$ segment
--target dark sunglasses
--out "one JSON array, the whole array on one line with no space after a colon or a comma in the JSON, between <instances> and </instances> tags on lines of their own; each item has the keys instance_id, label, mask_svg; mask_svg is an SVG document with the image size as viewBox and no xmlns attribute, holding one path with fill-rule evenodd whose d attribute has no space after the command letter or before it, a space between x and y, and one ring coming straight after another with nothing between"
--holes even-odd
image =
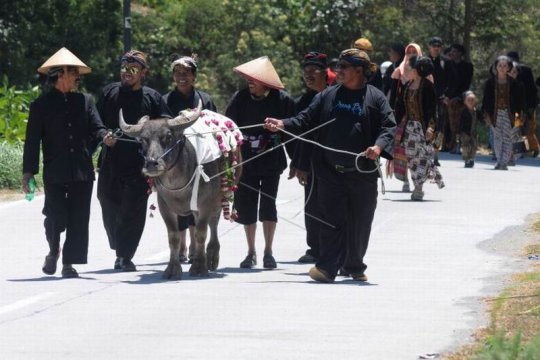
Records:
<instances>
[{"instance_id":1,"label":"dark sunglasses","mask_svg":"<svg viewBox=\"0 0 540 360\"><path fill-rule=\"evenodd\" d=\"M137 67L131 66L121 66L120 71L122 73L126 73L128 72L134 75L138 74L141 70Z\"/></svg>"}]
</instances>

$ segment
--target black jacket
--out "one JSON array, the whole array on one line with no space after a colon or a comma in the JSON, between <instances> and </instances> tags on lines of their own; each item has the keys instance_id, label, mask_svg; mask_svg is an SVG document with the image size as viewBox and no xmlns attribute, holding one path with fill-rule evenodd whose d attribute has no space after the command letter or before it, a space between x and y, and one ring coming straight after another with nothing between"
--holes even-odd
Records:
<instances>
[{"instance_id":1,"label":"black jacket","mask_svg":"<svg viewBox=\"0 0 540 360\"><path fill-rule=\"evenodd\" d=\"M202 102L202 108L216 112L218 111L214 103L209 94L205 92L195 89L188 98L185 97L176 89L163 95L164 100L171 112L173 116L177 116L179 112L183 110L197 107L200 99Z\"/></svg>"},{"instance_id":2,"label":"black jacket","mask_svg":"<svg viewBox=\"0 0 540 360\"><path fill-rule=\"evenodd\" d=\"M428 126L433 128L436 131L440 131L436 117L436 110L437 100L434 86L430 80L424 78L421 82L421 90L420 97L422 113L422 118L417 120L422 121L422 126L425 133ZM406 115L405 98L409 87L411 83L409 81L404 85L403 90L397 100L395 111L397 123L401 122Z\"/></svg>"},{"instance_id":3,"label":"black jacket","mask_svg":"<svg viewBox=\"0 0 540 360\"><path fill-rule=\"evenodd\" d=\"M136 91L122 88L119 82L107 85L104 89L101 96L97 104L97 108L103 121L104 125L110 129L115 130L119 129L119 110L122 109L124 119L127 124L136 124L141 117L147 115L152 119L167 117L171 117L171 113L160 94L156 91L148 87L144 86L140 89ZM113 148L104 148L105 155L101 157L102 161L100 168L106 166L115 173L125 175L140 174L144 162L141 145L133 142L118 141ZM122 138L130 138L123 134Z\"/></svg>"},{"instance_id":4,"label":"black jacket","mask_svg":"<svg viewBox=\"0 0 540 360\"><path fill-rule=\"evenodd\" d=\"M293 115L295 106L294 102L285 91L272 89L266 97L262 99L253 99L250 94L248 88L236 92L228 105L225 115L234 121L239 127L251 125L261 125L259 126L242 130L245 140L241 147L242 157L244 161L249 159L266 150L273 147L287 139L281 134L273 134L262 127L266 117L283 118ZM263 176L269 176L279 174L288 166L284 149L277 149L243 165L243 174ZM287 151L290 157L293 157L294 147L290 142L287 146ZM256 144L260 145L258 150ZM250 137L254 140L252 143Z\"/></svg>"},{"instance_id":5,"label":"black jacket","mask_svg":"<svg viewBox=\"0 0 540 360\"><path fill-rule=\"evenodd\" d=\"M383 80L381 72L379 67L377 67L376 71L371 74L368 80L368 84L373 86L377 88L382 91L383 91Z\"/></svg>"},{"instance_id":6,"label":"black jacket","mask_svg":"<svg viewBox=\"0 0 540 360\"><path fill-rule=\"evenodd\" d=\"M471 63L464 61L457 63L450 61L445 62L445 69L447 80L447 87L445 91L444 90L444 95L450 98L461 97L463 93L469 89L472 81L473 73L473 66Z\"/></svg>"},{"instance_id":7,"label":"black jacket","mask_svg":"<svg viewBox=\"0 0 540 360\"><path fill-rule=\"evenodd\" d=\"M524 92L524 87L522 83L513 79L509 76L506 77L509 85L509 101L510 103L509 116L513 123L515 113L522 113L526 107ZM484 93L482 105L482 111L490 116L493 125L496 125L495 108L495 86L496 78L491 76L486 82L484 89Z\"/></svg>"},{"instance_id":8,"label":"black jacket","mask_svg":"<svg viewBox=\"0 0 540 360\"><path fill-rule=\"evenodd\" d=\"M358 124L361 129L360 136L361 142L365 145L360 145L357 151L360 152L365 150L369 146L377 145L382 149L381 156L391 160L392 158L396 125L393 112L386 98L382 92L371 85L367 85L363 90L363 110L365 115L362 119L362 123ZM297 116L289 118L283 120L286 131L304 132L312 128L331 120L331 115L337 102L342 85L335 85L324 90L315 96L309 107L298 114ZM314 164L320 163L324 161L324 151L320 147L316 147L315 152L312 159ZM374 162L366 158L360 158L360 167L364 169L370 170L375 168ZM328 126L323 126L317 133L316 138L319 142L328 137Z\"/></svg>"},{"instance_id":9,"label":"black jacket","mask_svg":"<svg viewBox=\"0 0 540 360\"><path fill-rule=\"evenodd\" d=\"M309 171L311 162L311 155L313 151L313 144L302 141L295 141L296 145L295 147L294 154L291 160L291 166L302 171ZM309 88L301 97L296 100L296 111L297 113L307 108L317 94L318 92ZM305 136L306 139L314 140L313 133L310 133Z\"/></svg>"},{"instance_id":10,"label":"black jacket","mask_svg":"<svg viewBox=\"0 0 540 360\"><path fill-rule=\"evenodd\" d=\"M31 104L26 133L23 160L23 173L38 174L39 167L40 145L42 145L43 155L43 177L45 184L66 183L80 181L91 181L95 179L91 155L91 143L96 139L101 140L107 133L90 95L79 93L63 93L54 88L52 90L42 95Z\"/></svg>"},{"instance_id":11,"label":"black jacket","mask_svg":"<svg viewBox=\"0 0 540 360\"><path fill-rule=\"evenodd\" d=\"M447 77L446 64L449 62L440 56L433 58L429 56L434 66L433 74L435 89L436 96L439 98L444 95L444 91L446 90L448 81Z\"/></svg>"}]
</instances>

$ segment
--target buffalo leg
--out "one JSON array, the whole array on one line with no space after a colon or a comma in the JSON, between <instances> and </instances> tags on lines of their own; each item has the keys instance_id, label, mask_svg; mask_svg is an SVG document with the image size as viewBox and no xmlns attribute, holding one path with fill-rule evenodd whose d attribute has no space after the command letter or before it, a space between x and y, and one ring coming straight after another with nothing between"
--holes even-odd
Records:
<instances>
[{"instance_id":1,"label":"buffalo leg","mask_svg":"<svg viewBox=\"0 0 540 360\"><path fill-rule=\"evenodd\" d=\"M209 270L214 271L218 268L219 263L219 259L220 245L217 232L220 213L219 211L216 215L211 217L209 222L210 232L210 238L209 242L207 246L207 251L206 255L207 259L207 265Z\"/></svg>"},{"instance_id":2,"label":"buffalo leg","mask_svg":"<svg viewBox=\"0 0 540 360\"><path fill-rule=\"evenodd\" d=\"M208 222L208 217L200 214L199 215L196 220L196 230L195 234L196 238L195 254L192 265L189 271L190 275L208 276L208 270L206 260L205 247L205 243L207 234Z\"/></svg>"},{"instance_id":3,"label":"buffalo leg","mask_svg":"<svg viewBox=\"0 0 540 360\"><path fill-rule=\"evenodd\" d=\"M171 211L158 194L158 203L160 212L167 228L170 253L170 257L169 262L162 276L165 279L171 279L173 278L182 279L182 269L179 257L180 247L180 233L178 225L177 215Z\"/></svg>"}]
</instances>

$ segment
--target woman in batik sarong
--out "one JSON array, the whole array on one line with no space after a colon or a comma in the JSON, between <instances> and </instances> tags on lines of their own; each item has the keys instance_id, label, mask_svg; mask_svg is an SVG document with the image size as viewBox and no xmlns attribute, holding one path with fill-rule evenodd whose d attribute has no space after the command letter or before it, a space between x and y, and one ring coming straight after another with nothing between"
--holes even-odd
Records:
<instances>
[{"instance_id":1,"label":"woman in batik sarong","mask_svg":"<svg viewBox=\"0 0 540 360\"><path fill-rule=\"evenodd\" d=\"M474 93L470 90L463 93L463 99L464 107L460 116L460 133L459 138L460 140L462 157L465 163L466 168L473 168L477 148L475 128L476 125L477 113L476 107L477 103L477 99Z\"/></svg>"},{"instance_id":2,"label":"woman in batik sarong","mask_svg":"<svg viewBox=\"0 0 540 360\"><path fill-rule=\"evenodd\" d=\"M428 179L434 181L440 189L444 187L441 174L434 163L434 151L432 143L435 132L439 130L436 126L436 105L437 101L433 83L426 78L433 72L433 62L427 57L421 56L417 57L413 56L409 60L408 65L409 80L405 85L403 91L396 104L396 118L404 122L405 130L401 143L405 150L409 169L414 187L411 199L415 201L422 201L424 196L423 185Z\"/></svg>"},{"instance_id":3,"label":"woman in batik sarong","mask_svg":"<svg viewBox=\"0 0 540 360\"><path fill-rule=\"evenodd\" d=\"M419 45L415 43L410 43L405 48L405 54L401 63L395 69L391 75L392 81L390 92L390 105L394 110L399 99L402 95L405 85L410 79L411 68L408 65L410 58L414 56L422 56L422 51ZM404 182L402 189L403 192L410 192L410 187L408 178L407 163L407 159L401 140L403 138L405 130L404 123L400 123L401 118L395 117L398 124L396 135L396 139L394 151L394 160L387 165L387 173L393 174L397 179ZM431 75L428 77L433 84L433 78Z\"/></svg>"},{"instance_id":4,"label":"woman in batik sarong","mask_svg":"<svg viewBox=\"0 0 540 360\"><path fill-rule=\"evenodd\" d=\"M499 56L492 67L494 76L487 80L485 85L482 109L484 113L485 120L492 129L494 134L494 149L497 160L495 170L508 170L508 165L513 156L512 144L520 137L520 128L514 125L520 125L515 123L516 117L522 119L525 103L523 84L511 78L508 73L512 68L512 62L510 58L506 56Z\"/></svg>"}]
</instances>

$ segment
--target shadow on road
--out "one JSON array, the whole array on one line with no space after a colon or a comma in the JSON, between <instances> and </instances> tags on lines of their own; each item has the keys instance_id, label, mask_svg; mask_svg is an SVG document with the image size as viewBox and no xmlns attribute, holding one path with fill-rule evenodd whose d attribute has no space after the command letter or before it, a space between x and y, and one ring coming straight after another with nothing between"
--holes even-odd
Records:
<instances>
[{"instance_id":1,"label":"shadow on road","mask_svg":"<svg viewBox=\"0 0 540 360\"><path fill-rule=\"evenodd\" d=\"M181 280L177 278L165 279L162 276L164 271L159 271L155 270L155 271L148 272L140 274L138 279L134 280L130 280L120 281L123 283L135 285L148 285L158 283L168 283L181 282L192 281L207 280L223 278L228 275L218 272L209 272L209 276L191 276L188 271L183 271Z\"/></svg>"},{"instance_id":2,"label":"shadow on road","mask_svg":"<svg viewBox=\"0 0 540 360\"><path fill-rule=\"evenodd\" d=\"M398 202L413 203L419 203L436 202L442 202L442 200L435 200L425 199L421 201L414 201L410 199L384 199L386 200L394 202Z\"/></svg>"},{"instance_id":3,"label":"shadow on road","mask_svg":"<svg viewBox=\"0 0 540 360\"><path fill-rule=\"evenodd\" d=\"M256 272L271 271L267 269L257 268L247 269L241 268L237 268L225 267L227 268L223 268L217 269L218 272L228 274L233 274L240 273L238 274L245 273L254 273Z\"/></svg>"},{"instance_id":4,"label":"shadow on road","mask_svg":"<svg viewBox=\"0 0 540 360\"><path fill-rule=\"evenodd\" d=\"M45 276L37 278L15 279L7 279L7 281L14 282L44 282L49 281L68 280L76 279L87 280L97 280L96 278L90 277L80 276L76 278L62 278L60 274L59 276Z\"/></svg>"}]
</instances>

